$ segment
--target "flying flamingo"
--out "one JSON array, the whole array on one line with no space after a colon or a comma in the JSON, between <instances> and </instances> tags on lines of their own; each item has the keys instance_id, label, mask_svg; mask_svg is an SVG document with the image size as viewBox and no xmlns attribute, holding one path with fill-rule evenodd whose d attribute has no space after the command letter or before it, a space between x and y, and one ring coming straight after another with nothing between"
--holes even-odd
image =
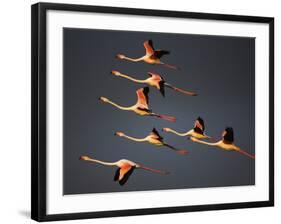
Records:
<instances>
[{"instance_id":1,"label":"flying flamingo","mask_svg":"<svg viewBox=\"0 0 281 224\"><path fill-rule=\"evenodd\" d=\"M122 159L115 162L107 162L98 160L91 158L88 156L81 156L80 159L81 160L92 162L100 164L107 166L117 166L118 168L116 171L114 178L114 181L118 181L120 185L124 185L127 181L131 174L133 173L134 169L141 169L156 173L160 174L165 175L169 174L169 172L163 171L158 170L147 167L131 161L130 160Z\"/></svg>"},{"instance_id":2,"label":"flying flamingo","mask_svg":"<svg viewBox=\"0 0 281 224\"><path fill-rule=\"evenodd\" d=\"M240 153L251 158L251 159L255 159L255 155L252 155L243 150L234 144L234 136L233 129L230 127L228 127L223 131L222 136L222 140L221 140L217 142L213 143L202 141L196 138L192 137L190 138L192 141L207 145L212 146L218 147L224 150L231 151L235 151Z\"/></svg>"},{"instance_id":3,"label":"flying flamingo","mask_svg":"<svg viewBox=\"0 0 281 224\"><path fill-rule=\"evenodd\" d=\"M180 133L170 128L163 128L162 130L166 132L170 132L175 134L179 136L185 136L194 137L198 139L210 139L212 138L208 136L204 133L205 129L204 120L200 117L198 117L194 124L194 128L184 133Z\"/></svg>"},{"instance_id":4,"label":"flying flamingo","mask_svg":"<svg viewBox=\"0 0 281 224\"><path fill-rule=\"evenodd\" d=\"M183 149L178 149L164 142L163 137L159 135L158 131L157 131L154 127L152 131L149 135L144 138L136 138L123 134L125 133L119 132L117 132L114 134L120 137L123 137L133 141L140 142L148 142L156 146L165 146L173 150L178 153L183 155L188 153L188 151Z\"/></svg>"},{"instance_id":5,"label":"flying flamingo","mask_svg":"<svg viewBox=\"0 0 281 224\"><path fill-rule=\"evenodd\" d=\"M135 62L143 61L149 64L154 64L162 65L169 68L174 69L178 69L176 66L170 65L162 62L160 59L163 55L169 54L171 52L164 50L155 50L153 46L152 40L148 40L143 43L146 53L145 55L139 58L135 58L126 57L125 55L119 54L116 56L118 59L122 59L130 61Z\"/></svg>"},{"instance_id":6,"label":"flying flamingo","mask_svg":"<svg viewBox=\"0 0 281 224\"><path fill-rule=\"evenodd\" d=\"M138 99L136 104L130 107L124 107L112 102L108 99L104 97L101 97L99 98L102 102L111 104L121 110L132 111L139 115L144 116L152 116L166 120L171 122L175 122L176 120L176 118L171 116L163 115L151 112L153 111L148 108L149 99L148 95L149 91L149 87L143 87L145 88L141 88L136 91L137 97Z\"/></svg>"},{"instance_id":7,"label":"flying flamingo","mask_svg":"<svg viewBox=\"0 0 281 224\"><path fill-rule=\"evenodd\" d=\"M148 74L150 77L144 80L141 80L133 78L127 75L123 74L118 71L112 71L111 73L116 76L119 76L130 80L134 82L139 83L146 84L150 86L155 87L160 91L163 96L165 96L165 87L167 87L181 93L191 96L196 96L197 94L193 92L183 90L179 88L175 87L168 83L166 83L164 79L158 74L150 72L148 72Z\"/></svg>"}]
</instances>

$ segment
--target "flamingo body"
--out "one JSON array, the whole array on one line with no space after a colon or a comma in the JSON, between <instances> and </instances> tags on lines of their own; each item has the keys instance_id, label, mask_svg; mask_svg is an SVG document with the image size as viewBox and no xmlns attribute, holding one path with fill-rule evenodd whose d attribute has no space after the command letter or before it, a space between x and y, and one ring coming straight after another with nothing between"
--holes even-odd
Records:
<instances>
[{"instance_id":1,"label":"flamingo body","mask_svg":"<svg viewBox=\"0 0 281 224\"><path fill-rule=\"evenodd\" d=\"M170 53L169 51L163 50L156 50L154 49L152 40L148 40L143 43L143 45L145 49L145 55L139 58L131 58L121 54L119 54L116 56L118 59L131 61L134 62L138 62L142 61L153 65L162 65L169 68L174 69L178 69L178 68L172 65L167 64L162 62L160 59L163 55L166 55Z\"/></svg>"},{"instance_id":2,"label":"flamingo body","mask_svg":"<svg viewBox=\"0 0 281 224\"><path fill-rule=\"evenodd\" d=\"M134 105L130 107L124 107L112 102L108 99L104 97L100 97L99 99L103 102L111 104L121 110L131 111L139 115L144 116L153 116L162 119L172 122L176 122L176 118L171 116L154 113L152 111L149 107L148 105L149 103L149 99L148 95L149 91L149 87L145 87L140 89L139 88L136 92L137 96L137 103Z\"/></svg>"},{"instance_id":3,"label":"flamingo body","mask_svg":"<svg viewBox=\"0 0 281 224\"><path fill-rule=\"evenodd\" d=\"M141 169L156 173L165 175L169 173L167 172L154 169L138 164L132 161L126 159L122 159L115 162L106 162L99 160L93 159L88 156L81 156L80 159L81 160L97 163L107 166L117 166L118 168L115 173L114 177L114 181L118 181L121 186L123 186L127 181L135 169Z\"/></svg>"},{"instance_id":4,"label":"flamingo body","mask_svg":"<svg viewBox=\"0 0 281 224\"><path fill-rule=\"evenodd\" d=\"M173 90L181 93L187 95L192 96L196 96L197 94L193 92L188 91L175 87L170 84L167 83L160 74L149 72L148 71L149 78L142 80L136 79L127 75L121 73L118 71L114 70L110 72L112 73L111 74L125 78L130 80L136 83L146 84L159 90L163 96L164 98L165 96L165 87L169 88Z\"/></svg>"},{"instance_id":5,"label":"flamingo body","mask_svg":"<svg viewBox=\"0 0 281 224\"><path fill-rule=\"evenodd\" d=\"M223 131L222 136L222 140L221 140L217 142L213 143L202 141L193 137L190 138L192 141L203 144L220 148L227 151L235 151L240 153L252 159L255 159L255 155L252 155L243 150L239 147L234 144L234 136L233 129L230 127L228 127Z\"/></svg>"},{"instance_id":6,"label":"flamingo body","mask_svg":"<svg viewBox=\"0 0 281 224\"><path fill-rule=\"evenodd\" d=\"M190 130L185 133L180 133L170 128L163 128L162 130L166 132L170 132L175 134L179 136L193 137L199 139L208 139L212 138L208 136L204 133L205 129L204 120L200 117L198 117L194 124L194 128Z\"/></svg>"},{"instance_id":7,"label":"flamingo body","mask_svg":"<svg viewBox=\"0 0 281 224\"><path fill-rule=\"evenodd\" d=\"M123 134L125 133L119 132L117 132L114 134L120 137L124 137L130 140L138 142L147 142L151 144L159 147L161 146L165 146L173 150L178 153L183 155L188 153L188 151L184 149L178 149L166 143L163 138L158 132L154 127L152 131L149 135L144 138L136 138Z\"/></svg>"}]
</instances>

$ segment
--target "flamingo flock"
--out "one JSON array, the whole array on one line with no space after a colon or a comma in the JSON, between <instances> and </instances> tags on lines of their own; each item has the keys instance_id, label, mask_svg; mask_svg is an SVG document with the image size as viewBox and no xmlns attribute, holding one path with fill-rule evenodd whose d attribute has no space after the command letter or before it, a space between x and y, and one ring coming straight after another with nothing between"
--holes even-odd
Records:
<instances>
[{"instance_id":1,"label":"flamingo flock","mask_svg":"<svg viewBox=\"0 0 281 224\"><path fill-rule=\"evenodd\" d=\"M168 88L174 91L187 96L197 96L198 94L192 91L182 89L174 86L166 82L160 73L150 72L147 73L149 77L145 79L137 79L129 75L120 72L112 69L111 74L117 77L120 77L145 86L136 89L137 101L133 106L122 106L114 102L103 96L99 97L99 100L104 103L109 104L118 109L124 111L130 111L140 116L148 116L157 118L172 122L176 122L176 118L173 116L165 115L153 112L149 106L149 87L156 88L165 98L165 88ZM182 133L167 127L162 128L163 132L174 134L178 136L185 137L195 143L197 143L211 147L215 147L227 151L235 151L251 159L255 159L255 155L252 155L234 144L234 132L232 127L226 127L222 134L221 140L213 142L213 138L205 133L205 125L204 120L199 116L195 121L193 127ZM83 161L100 164L106 166L113 166L117 167L113 180L118 182L122 186L126 183L135 169L140 169L158 174L165 175L169 174L169 172L156 169L153 169L126 159L121 159L115 162L106 162L92 158L86 155L82 155L79 159ZM134 58L128 57L122 54L117 54L116 59L125 60L133 62L144 62L153 65L160 65L170 69L176 70L180 69L178 67L165 63L160 60L164 55L167 55L171 52L164 50L154 49L152 40L148 40L143 43L145 50L145 55L138 58ZM135 142L146 142L157 147L165 147L181 155L189 154L187 149L180 149L168 144L154 127L153 130L146 136L142 138L133 137L119 131L114 133L117 136ZM204 142L202 139L208 140Z\"/></svg>"}]
</instances>

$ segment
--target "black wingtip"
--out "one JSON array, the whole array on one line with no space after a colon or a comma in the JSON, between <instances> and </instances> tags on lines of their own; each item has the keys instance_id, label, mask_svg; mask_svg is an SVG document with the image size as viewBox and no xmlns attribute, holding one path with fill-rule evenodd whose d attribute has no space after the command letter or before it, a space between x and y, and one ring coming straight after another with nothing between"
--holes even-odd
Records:
<instances>
[{"instance_id":1,"label":"black wingtip","mask_svg":"<svg viewBox=\"0 0 281 224\"><path fill-rule=\"evenodd\" d=\"M150 93L149 92L149 87L147 86L143 88L143 92L146 94Z\"/></svg>"},{"instance_id":2,"label":"black wingtip","mask_svg":"<svg viewBox=\"0 0 281 224\"><path fill-rule=\"evenodd\" d=\"M234 132L232 127L226 127L225 129L225 133L223 137L225 141L226 140L230 142L234 142Z\"/></svg>"}]
</instances>

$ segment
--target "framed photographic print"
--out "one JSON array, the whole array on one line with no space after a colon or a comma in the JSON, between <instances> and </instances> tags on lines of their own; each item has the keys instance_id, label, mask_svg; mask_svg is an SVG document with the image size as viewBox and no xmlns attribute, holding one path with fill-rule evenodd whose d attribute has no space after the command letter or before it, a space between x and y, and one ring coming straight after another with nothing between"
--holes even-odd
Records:
<instances>
[{"instance_id":1,"label":"framed photographic print","mask_svg":"<svg viewBox=\"0 0 281 224\"><path fill-rule=\"evenodd\" d=\"M32 6L32 220L44 221L168 213L270 206L274 205L274 18L123 8L45 3L39 3Z\"/></svg>"}]
</instances>

